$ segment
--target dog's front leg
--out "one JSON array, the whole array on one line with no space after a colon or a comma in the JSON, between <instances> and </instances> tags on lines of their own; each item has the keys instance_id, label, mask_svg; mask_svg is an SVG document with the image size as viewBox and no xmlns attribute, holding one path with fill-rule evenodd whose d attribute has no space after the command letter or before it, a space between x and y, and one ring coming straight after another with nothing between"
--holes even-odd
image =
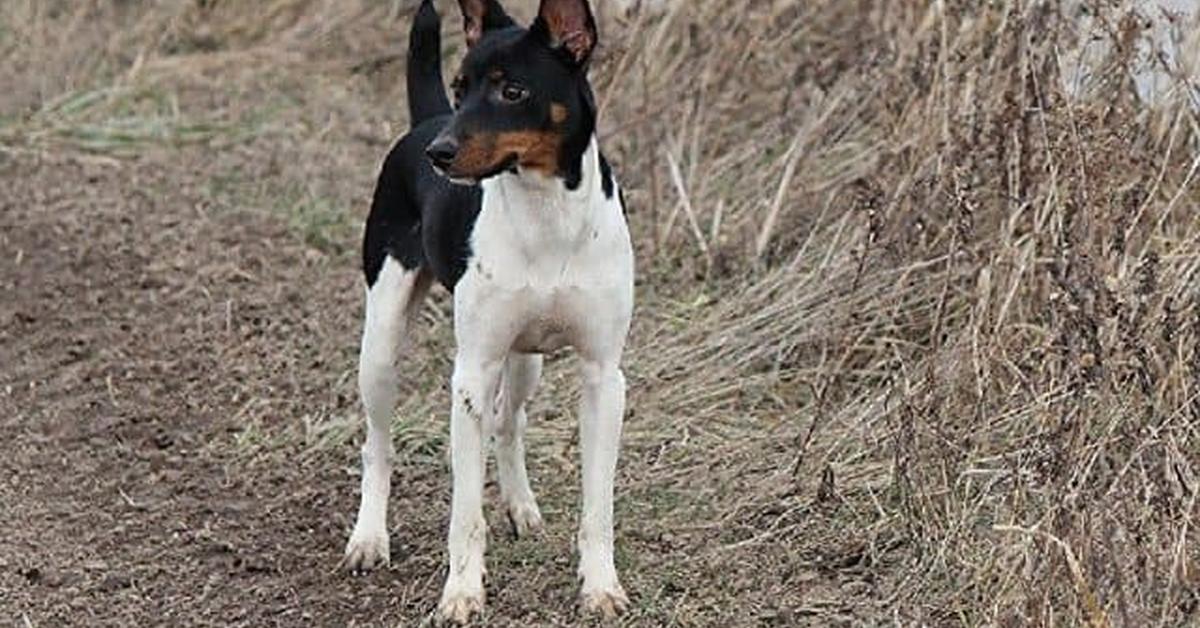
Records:
<instances>
[{"instance_id":1,"label":"dog's front leg","mask_svg":"<svg viewBox=\"0 0 1200 628\"><path fill-rule=\"evenodd\" d=\"M482 504L486 461L483 443L485 427L492 419L496 390L503 364L500 360L483 360L460 353L456 360L452 381L451 454L453 481L453 494L448 539L449 571L440 606L442 619L463 624L474 614L482 611L484 602L483 576L487 526L483 515Z\"/></svg>"},{"instance_id":2,"label":"dog's front leg","mask_svg":"<svg viewBox=\"0 0 1200 628\"><path fill-rule=\"evenodd\" d=\"M582 365L583 384L580 417L580 442L582 450L582 482L583 504L578 540L580 558L579 573L582 582L581 595L585 610L601 613L611 617L623 612L628 604L628 600L619 582L613 558L613 486L623 419L626 387L624 377L617 363L589 362Z\"/></svg>"}]
</instances>

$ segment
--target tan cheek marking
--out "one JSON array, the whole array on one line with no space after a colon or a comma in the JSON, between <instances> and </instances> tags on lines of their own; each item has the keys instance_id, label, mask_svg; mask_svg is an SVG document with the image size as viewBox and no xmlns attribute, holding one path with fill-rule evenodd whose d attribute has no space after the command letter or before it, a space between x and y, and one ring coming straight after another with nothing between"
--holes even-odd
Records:
<instances>
[{"instance_id":1,"label":"tan cheek marking","mask_svg":"<svg viewBox=\"0 0 1200 628\"><path fill-rule=\"evenodd\" d=\"M475 134L461 146L452 168L463 174L469 175L490 170L498 160L496 156L496 136L491 134Z\"/></svg>"},{"instance_id":2,"label":"tan cheek marking","mask_svg":"<svg viewBox=\"0 0 1200 628\"><path fill-rule=\"evenodd\" d=\"M518 158L518 164L523 168L537 170L548 176L552 176L558 171L559 151L562 141L561 136L556 133L543 131L520 131L499 134L497 140L500 155L516 154Z\"/></svg>"},{"instance_id":3,"label":"tan cheek marking","mask_svg":"<svg viewBox=\"0 0 1200 628\"><path fill-rule=\"evenodd\" d=\"M516 131L493 134L478 134L472 137L461 146L453 169L461 174L470 175L490 171L511 155L517 155L517 164L524 168L538 171L548 176L552 176L557 173L562 136L555 132L541 131Z\"/></svg>"}]
</instances>

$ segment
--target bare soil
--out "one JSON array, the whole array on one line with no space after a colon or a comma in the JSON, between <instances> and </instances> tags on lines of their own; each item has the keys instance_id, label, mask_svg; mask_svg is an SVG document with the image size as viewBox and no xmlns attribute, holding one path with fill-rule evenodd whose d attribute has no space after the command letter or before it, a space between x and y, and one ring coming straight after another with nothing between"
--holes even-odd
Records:
<instances>
[{"instance_id":1,"label":"bare soil","mask_svg":"<svg viewBox=\"0 0 1200 628\"><path fill-rule=\"evenodd\" d=\"M11 161L3 165L3 305L2 468L3 530L0 534L0 578L5 620L29 620L35 625L228 624L365 623L414 611L419 599L386 575L352 580L334 572L339 543L353 499L353 482L337 464L239 465L221 445L239 432L246 405L266 393L290 411L326 401L319 388L329 377L319 347L349 342L356 278L351 269L317 268L288 234L284 226L258 216L207 212L179 174L151 164L90 165L67 159L59 161ZM400 563L430 578L439 562L433 557Z\"/></svg>"},{"instance_id":2,"label":"bare soil","mask_svg":"<svg viewBox=\"0 0 1200 628\"><path fill-rule=\"evenodd\" d=\"M34 625L408 625L428 619L441 587L449 478L438 449L398 468L392 504L393 562L391 569L356 578L336 568L357 501L356 446L316 447L295 432L306 416L344 413L357 420L357 400L347 382L356 352L361 287L352 258L325 255L304 244L278 215L226 210L206 203L206 190L183 169L155 160L111 162L83 157L10 158L1 167L1 337L0 440L6 444L0 463L0 592L4 619ZM639 468L660 465L668 443L625 448L619 538L627 585L636 602L628 625L713 625L725 622L794 625L850 622L879 590L861 541L851 538L824 550L798 543L799 529L764 547L739 547L739 533L799 520L806 500L742 514L744 522L693 521L687 529L653 515L665 493L638 480ZM558 430L535 444L534 473L549 521L544 539L513 541L499 517L493 517L488 625L571 625L577 622L572 544L575 492L570 418L550 415ZM691 486L673 499L700 502L715 486ZM809 514L807 528L832 526L835 513Z\"/></svg>"}]
</instances>

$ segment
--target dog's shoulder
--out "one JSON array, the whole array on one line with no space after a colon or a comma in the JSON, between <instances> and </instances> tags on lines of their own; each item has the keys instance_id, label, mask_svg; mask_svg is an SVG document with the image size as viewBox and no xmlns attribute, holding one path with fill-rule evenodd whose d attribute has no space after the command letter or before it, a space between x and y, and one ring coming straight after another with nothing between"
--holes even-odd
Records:
<instances>
[{"instance_id":1,"label":"dog's shoulder","mask_svg":"<svg viewBox=\"0 0 1200 628\"><path fill-rule=\"evenodd\" d=\"M482 205L482 192L479 186L470 186L451 183L433 169L424 153L425 147L447 122L449 116L438 116L421 122L396 142L384 161L377 181L364 244L364 268L371 284L385 255L391 255L407 267L426 266L443 285L451 290L465 270L466 259L470 256L469 243L470 235Z\"/></svg>"}]
</instances>

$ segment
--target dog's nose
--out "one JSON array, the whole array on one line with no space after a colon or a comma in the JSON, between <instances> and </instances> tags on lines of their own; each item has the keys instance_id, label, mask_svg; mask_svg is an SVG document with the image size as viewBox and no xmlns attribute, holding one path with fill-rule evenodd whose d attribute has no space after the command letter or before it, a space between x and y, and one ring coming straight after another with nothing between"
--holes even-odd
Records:
<instances>
[{"instance_id":1,"label":"dog's nose","mask_svg":"<svg viewBox=\"0 0 1200 628\"><path fill-rule=\"evenodd\" d=\"M455 159L459 148L457 143L453 138L445 137L437 139L427 147L426 153L430 160L436 165L441 168L445 168L451 165Z\"/></svg>"}]
</instances>

